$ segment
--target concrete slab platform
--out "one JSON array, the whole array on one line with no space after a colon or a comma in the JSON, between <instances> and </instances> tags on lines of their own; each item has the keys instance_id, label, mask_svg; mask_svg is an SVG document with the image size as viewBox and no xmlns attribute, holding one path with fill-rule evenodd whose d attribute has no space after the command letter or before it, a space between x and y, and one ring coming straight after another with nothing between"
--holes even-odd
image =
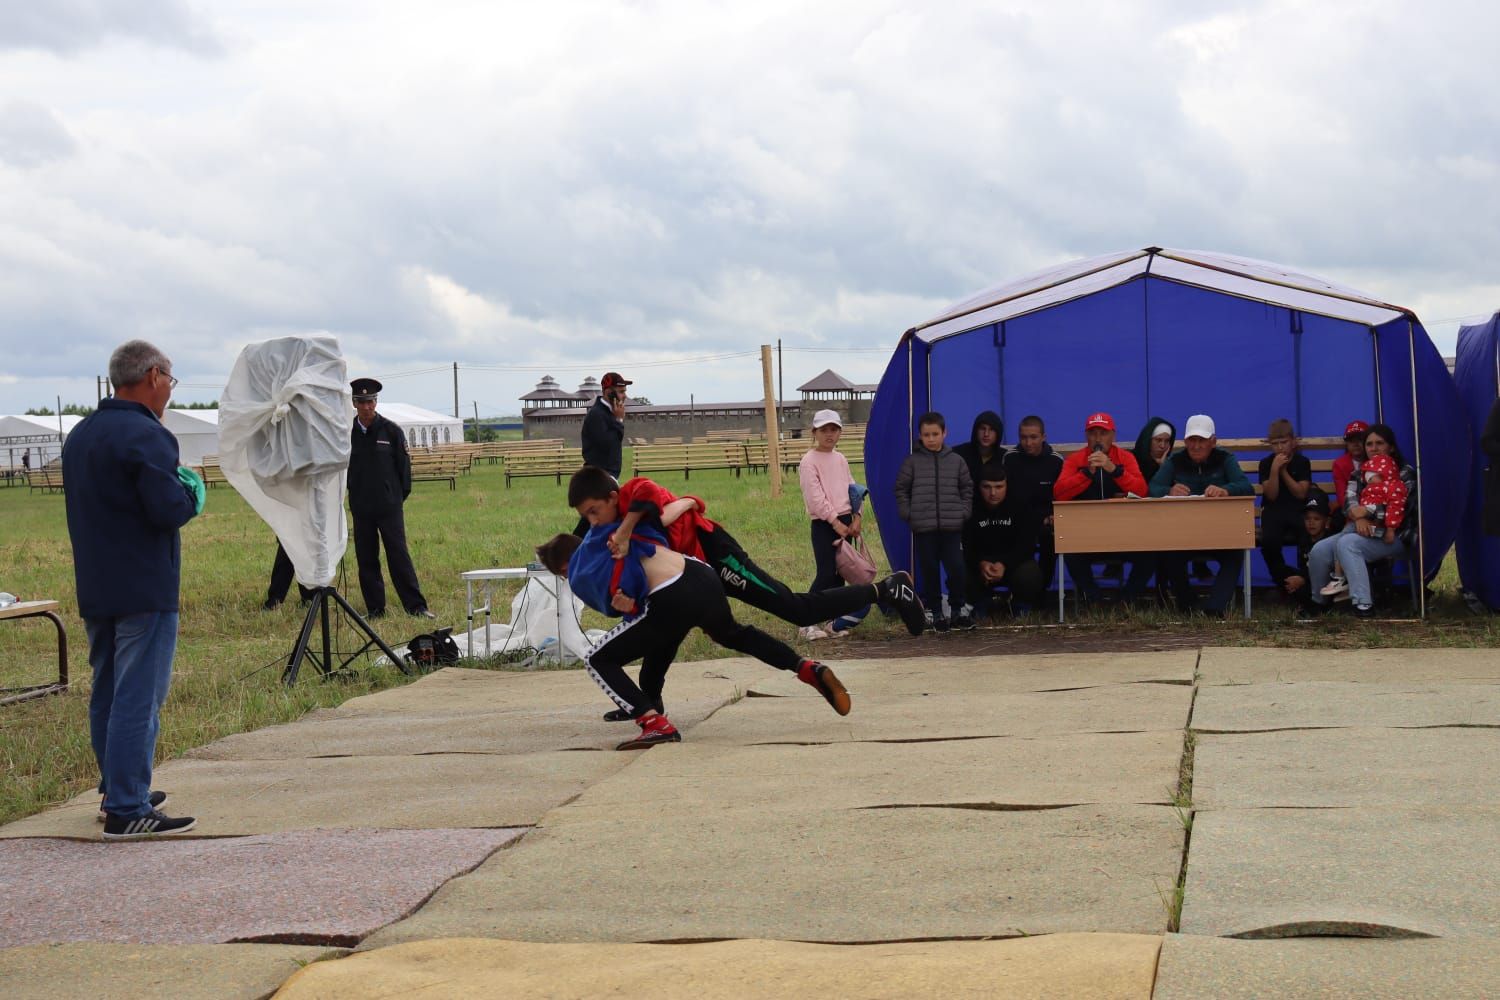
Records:
<instances>
[{"instance_id":1,"label":"concrete slab platform","mask_svg":"<svg viewBox=\"0 0 1500 1000\"><path fill-rule=\"evenodd\" d=\"M1274 682L1336 681L1388 683L1429 682L1460 683L1500 683L1500 660L1491 649L1399 648L1343 650L1266 648L1262 647L1204 647L1199 660L1199 686Z\"/></svg>"},{"instance_id":2,"label":"concrete slab platform","mask_svg":"<svg viewBox=\"0 0 1500 1000\"><path fill-rule=\"evenodd\" d=\"M687 743L653 750L617 778L600 782L547 822L554 823L592 816L617 815L640 804L642 787L660 790L678 802L691 803L695 812L854 809L896 805L961 804L977 807L1119 803L1162 804L1170 801L1177 784L1184 737L1178 731L1134 734L1084 734L1060 737L979 739L906 744L833 743L828 745L732 747Z\"/></svg>"},{"instance_id":3,"label":"concrete slab platform","mask_svg":"<svg viewBox=\"0 0 1500 1000\"><path fill-rule=\"evenodd\" d=\"M473 868L495 851L518 838L521 831L469 830L338 830L237 838L171 839L121 844L91 843L45 838L0 841L0 871L4 872L6 906L0 917L0 947L81 941L144 944L189 944L258 941L349 946L374 930L409 913L447 880Z\"/></svg>"},{"instance_id":4,"label":"concrete slab platform","mask_svg":"<svg viewBox=\"0 0 1500 1000\"><path fill-rule=\"evenodd\" d=\"M277 1000L362 1000L374 996L419 996L425 998L592 998L609 995L738 1000L747 996L873 998L1067 998L1071 1000L1149 1000L1160 937L1116 934L1059 934L1003 941L899 943L852 948L774 940L742 940L680 945L620 944L546 944L468 939L420 942L367 952L307 968L289 980Z\"/></svg>"},{"instance_id":5,"label":"concrete slab platform","mask_svg":"<svg viewBox=\"0 0 1500 1000\"><path fill-rule=\"evenodd\" d=\"M1339 807L1500 806L1500 730L1463 728L1416 729L1354 728L1197 736L1192 800L1199 809L1270 807Z\"/></svg>"},{"instance_id":6,"label":"concrete slab platform","mask_svg":"<svg viewBox=\"0 0 1500 1000\"><path fill-rule=\"evenodd\" d=\"M110 944L62 944L30 946L0 950L0 982L10 1000L76 1000L81 997L169 996L181 1000L262 1000L305 965L342 954L342 950L316 946L245 944L158 946Z\"/></svg>"},{"instance_id":7,"label":"concrete slab platform","mask_svg":"<svg viewBox=\"0 0 1500 1000\"><path fill-rule=\"evenodd\" d=\"M1487 937L1500 935L1500 809L1486 808L1342 809L1266 809L1202 811L1195 814L1181 922L1183 934L1274 937L1317 935Z\"/></svg>"},{"instance_id":8,"label":"concrete slab platform","mask_svg":"<svg viewBox=\"0 0 1500 1000\"><path fill-rule=\"evenodd\" d=\"M924 657L920 659L829 660L852 693L892 695L1038 692L1134 683L1192 683L1197 659L1197 650L1143 653L1092 653L957 657L951 656ZM789 674L769 673L748 679L750 693L762 696L803 696L810 690ZM814 652L823 654L825 647L820 645Z\"/></svg>"},{"instance_id":9,"label":"concrete slab platform","mask_svg":"<svg viewBox=\"0 0 1500 1000\"><path fill-rule=\"evenodd\" d=\"M1309 939L1268 941L1251 941L1169 934L1162 947L1153 1000L1262 1000L1268 998L1339 1000L1409 1000L1414 997L1442 997L1451 1000L1487 1000L1500 994L1500 942L1480 939L1450 940L1441 939L1405 940Z\"/></svg>"},{"instance_id":10,"label":"concrete slab platform","mask_svg":"<svg viewBox=\"0 0 1500 1000\"><path fill-rule=\"evenodd\" d=\"M1192 728L1199 732L1245 732L1318 727L1395 727L1485 725L1500 726L1500 684L1351 682L1345 681L1314 681L1306 682L1211 686L1201 688L1193 708Z\"/></svg>"},{"instance_id":11,"label":"concrete slab platform","mask_svg":"<svg viewBox=\"0 0 1500 1000\"><path fill-rule=\"evenodd\" d=\"M171 761L156 769L154 784L171 795L169 814L196 816L198 826L184 837L207 837L349 827L395 829L520 827L536 823L546 812L580 794L587 786L629 764L629 755L612 751L502 755L459 754L274 761ZM0 838L52 836L97 840L101 829L96 820L99 796L91 791L60 807L0 827Z\"/></svg>"},{"instance_id":12,"label":"concrete slab platform","mask_svg":"<svg viewBox=\"0 0 1500 1000\"><path fill-rule=\"evenodd\" d=\"M1067 733L1181 730L1187 723L1193 688L1179 685L1132 684L1045 693L933 695L865 695L853 690L853 711L846 717L837 716L817 693L795 698L746 698L719 712L692 732L691 741L715 744L814 743L865 741L910 741L978 737L1058 735Z\"/></svg>"},{"instance_id":13,"label":"concrete slab platform","mask_svg":"<svg viewBox=\"0 0 1500 1000\"><path fill-rule=\"evenodd\" d=\"M365 716L400 713L410 715L450 715L568 708L585 703L601 703L606 699L583 670L513 672L448 667L425 676L408 685L354 698L329 711L340 716ZM672 699L733 698L753 682L775 672L757 661L745 658L675 663L668 678L667 695Z\"/></svg>"},{"instance_id":14,"label":"concrete slab platform","mask_svg":"<svg viewBox=\"0 0 1500 1000\"><path fill-rule=\"evenodd\" d=\"M543 826L471 874L451 882L414 916L383 930L365 942L366 949L434 937L472 936L541 941L657 942L758 937L827 942L881 942L933 937L975 937L1104 930L1147 934L1164 932L1181 856L1183 829L1172 808L1146 806L1087 806L1043 811L993 812L946 808L701 814L690 804L657 795L655 816L625 823L620 817Z\"/></svg>"},{"instance_id":15,"label":"concrete slab platform","mask_svg":"<svg viewBox=\"0 0 1500 1000\"><path fill-rule=\"evenodd\" d=\"M591 682L576 688L577 701L566 707L486 713L433 714L395 713L352 717L324 716L233 735L187 753L189 759L257 761L343 756L456 753L506 755L571 750L610 750L637 731L632 724L606 723L601 716L614 707ZM728 691L718 698L679 699L669 683L666 707L675 724L686 733L731 701ZM574 680L587 680L581 673Z\"/></svg>"}]
</instances>

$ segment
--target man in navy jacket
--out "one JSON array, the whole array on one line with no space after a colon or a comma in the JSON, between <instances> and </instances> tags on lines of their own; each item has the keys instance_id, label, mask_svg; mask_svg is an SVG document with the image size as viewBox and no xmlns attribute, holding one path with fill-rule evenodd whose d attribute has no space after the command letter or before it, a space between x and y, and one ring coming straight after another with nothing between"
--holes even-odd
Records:
<instances>
[{"instance_id":1,"label":"man in navy jacket","mask_svg":"<svg viewBox=\"0 0 1500 1000\"><path fill-rule=\"evenodd\" d=\"M192 471L179 469L177 441L160 421L174 385L170 360L151 344L137 340L119 346L110 359L109 374L116 393L71 432L63 449L66 513L73 550L78 603L89 641L93 686L89 710L92 746L100 770L105 840L121 840L184 832L196 824L191 817L171 818L158 810L166 795L150 790L160 709L168 690L178 628L180 569L179 529L201 509L201 482Z\"/></svg>"}]
</instances>

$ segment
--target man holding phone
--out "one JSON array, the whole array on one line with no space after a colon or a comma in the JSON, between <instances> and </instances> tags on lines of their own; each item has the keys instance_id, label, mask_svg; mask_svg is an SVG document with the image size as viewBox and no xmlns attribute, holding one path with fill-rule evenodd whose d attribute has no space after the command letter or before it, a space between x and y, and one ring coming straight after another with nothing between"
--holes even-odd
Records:
<instances>
[{"instance_id":1,"label":"man holding phone","mask_svg":"<svg viewBox=\"0 0 1500 1000\"><path fill-rule=\"evenodd\" d=\"M581 432L581 440L583 463L603 469L619 481L622 468L626 387L633 383L616 372L606 372L601 381L601 394L588 409ZM587 534L589 523L581 518L573 532L580 537Z\"/></svg>"}]
</instances>

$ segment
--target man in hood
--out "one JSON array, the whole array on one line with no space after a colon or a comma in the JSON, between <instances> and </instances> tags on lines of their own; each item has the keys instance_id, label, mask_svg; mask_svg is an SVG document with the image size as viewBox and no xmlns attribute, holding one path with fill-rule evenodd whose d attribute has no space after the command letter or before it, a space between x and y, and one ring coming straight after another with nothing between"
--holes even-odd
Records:
<instances>
[{"instance_id":1,"label":"man in hood","mask_svg":"<svg viewBox=\"0 0 1500 1000\"><path fill-rule=\"evenodd\" d=\"M1002 463L1007 450L1000 444L1003 433L1003 422L997 413L988 410L979 414L973 422L970 439L953 447L953 451L964 459L969 471L971 483L978 484L980 471L985 464L992 462Z\"/></svg>"}]
</instances>

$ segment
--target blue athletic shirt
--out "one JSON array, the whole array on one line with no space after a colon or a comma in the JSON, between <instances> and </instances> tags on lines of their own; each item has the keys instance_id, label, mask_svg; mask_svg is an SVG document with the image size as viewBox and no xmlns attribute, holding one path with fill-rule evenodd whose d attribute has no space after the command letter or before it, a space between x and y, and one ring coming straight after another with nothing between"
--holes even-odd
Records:
<instances>
[{"instance_id":1,"label":"blue athletic shirt","mask_svg":"<svg viewBox=\"0 0 1500 1000\"><path fill-rule=\"evenodd\" d=\"M631 538L629 551L623 559L616 560L608 550L608 539L619 527L618 523L593 526L569 561L568 580L570 588L589 608L613 617L635 618L643 608L650 588L640 560L654 555L657 547L668 545L665 537L657 530L642 524L637 525ZM627 615L612 607L611 598L616 591L624 593L635 601L636 611Z\"/></svg>"}]
</instances>

